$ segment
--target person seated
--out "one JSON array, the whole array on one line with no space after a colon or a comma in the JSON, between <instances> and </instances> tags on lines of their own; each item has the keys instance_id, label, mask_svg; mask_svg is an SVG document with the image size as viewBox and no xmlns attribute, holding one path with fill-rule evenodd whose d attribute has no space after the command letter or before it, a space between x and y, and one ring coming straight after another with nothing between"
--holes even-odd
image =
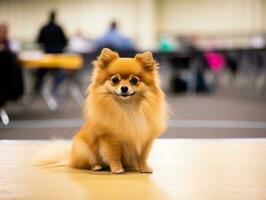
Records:
<instances>
[{"instance_id":1,"label":"person seated","mask_svg":"<svg viewBox=\"0 0 266 200\"><path fill-rule=\"evenodd\" d=\"M96 40L94 46L95 51L99 51L104 48L109 48L116 51L134 51L135 49L135 47L133 43L129 38L125 36L118 30L118 26L116 21L112 21L109 27L109 28L106 33L97 39Z\"/></svg>"},{"instance_id":2,"label":"person seated","mask_svg":"<svg viewBox=\"0 0 266 200\"><path fill-rule=\"evenodd\" d=\"M68 44L68 52L73 53L77 53L81 54L90 52L92 47L91 46L90 42L85 38L81 30L78 30L75 34L75 35L70 38Z\"/></svg>"},{"instance_id":3,"label":"person seated","mask_svg":"<svg viewBox=\"0 0 266 200\"><path fill-rule=\"evenodd\" d=\"M0 50L7 50L11 49L9 47L9 41L7 36L8 34L8 28L6 24L5 23L1 23L3 24L0 24Z\"/></svg>"}]
</instances>

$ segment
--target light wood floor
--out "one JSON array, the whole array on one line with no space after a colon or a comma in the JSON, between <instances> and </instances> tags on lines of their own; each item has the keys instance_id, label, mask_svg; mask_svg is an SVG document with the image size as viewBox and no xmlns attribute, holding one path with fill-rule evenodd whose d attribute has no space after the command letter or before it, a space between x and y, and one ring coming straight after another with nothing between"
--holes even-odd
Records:
<instances>
[{"instance_id":1,"label":"light wood floor","mask_svg":"<svg viewBox=\"0 0 266 200\"><path fill-rule=\"evenodd\" d=\"M80 170L70 169L66 167L48 168L39 168L32 165L31 161L32 155L42 147L41 143L25 141L23 142L0 141L0 199L10 200L15 199L35 200L42 199L78 199L126 199L148 200L150 199L199 200L266 200L266 139L201 139L197 140L181 139L161 139L156 141L150 159L150 164L153 168L154 174L142 174L134 172L129 172L122 175L113 175L108 172L100 172L96 173L86 170Z\"/></svg>"}]
</instances>

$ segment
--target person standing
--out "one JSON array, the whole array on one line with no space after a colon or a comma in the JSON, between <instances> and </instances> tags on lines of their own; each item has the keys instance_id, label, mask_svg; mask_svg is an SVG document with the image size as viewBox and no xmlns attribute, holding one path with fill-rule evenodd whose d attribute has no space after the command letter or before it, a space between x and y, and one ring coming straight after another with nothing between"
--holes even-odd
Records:
<instances>
[{"instance_id":1,"label":"person standing","mask_svg":"<svg viewBox=\"0 0 266 200\"><path fill-rule=\"evenodd\" d=\"M49 15L49 19L47 24L42 27L39 33L37 40L38 43L42 45L45 53L51 53L53 54L62 53L67 44L67 39L65 34L62 28L56 21L56 13L55 11L51 11ZM53 94L56 94L58 86L62 83L65 78L65 70L61 69L56 70L44 69L38 69L37 71L35 85L35 92L39 93L42 88L43 82L46 75L50 72L55 72L54 77L54 79L52 91Z\"/></svg>"}]
</instances>

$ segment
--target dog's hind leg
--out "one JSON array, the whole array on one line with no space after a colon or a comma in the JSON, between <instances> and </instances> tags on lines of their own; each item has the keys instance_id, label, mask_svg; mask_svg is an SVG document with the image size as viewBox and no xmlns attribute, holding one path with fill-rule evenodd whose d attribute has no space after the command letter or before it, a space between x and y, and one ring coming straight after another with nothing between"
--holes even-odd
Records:
<instances>
[{"instance_id":1,"label":"dog's hind leg","mask_svg":"<svg viewBox=\"0 0 266 200\"><path fill-rule=\"evenodd\" d=\"M86 169L99 170L101 166L99 164L98 166L96 154L93 148L89 145L87 141L84 140L84 139L77 136L77 137L74 138L72 146L70 162L70 166L74 168Z\"/></svg>"}]
</instances>

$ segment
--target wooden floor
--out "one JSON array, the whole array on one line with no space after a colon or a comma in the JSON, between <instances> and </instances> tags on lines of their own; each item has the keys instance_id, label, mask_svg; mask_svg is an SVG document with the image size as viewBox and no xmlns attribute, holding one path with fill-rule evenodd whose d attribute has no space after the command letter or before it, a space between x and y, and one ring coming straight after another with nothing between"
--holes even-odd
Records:
<instances>
[{"instance_id":1,"label":"wooden floor","mask_svg":"<svg viewBox=\"0 0 266 200\"><path fill-rule=\"evenodd\" d=\"M266 139L161 139L156 141L150 159L150 164L153 168L154 174L142 174L134 172L129 172L122 175L113 175L108 172L100 172L96 173L86 170L80 170L70 169L66 167L49 168L39 168L32 165L31 161L33 154L41 148L43 142L19 141L0 141L0 199L10 200L15 199L35 200L44 199L78 199L89 199L93 200L98 199L135 199L139 200L160 199L188 200L192 199L203 200L266 200Z\"/></svg>"}]
</instances>

